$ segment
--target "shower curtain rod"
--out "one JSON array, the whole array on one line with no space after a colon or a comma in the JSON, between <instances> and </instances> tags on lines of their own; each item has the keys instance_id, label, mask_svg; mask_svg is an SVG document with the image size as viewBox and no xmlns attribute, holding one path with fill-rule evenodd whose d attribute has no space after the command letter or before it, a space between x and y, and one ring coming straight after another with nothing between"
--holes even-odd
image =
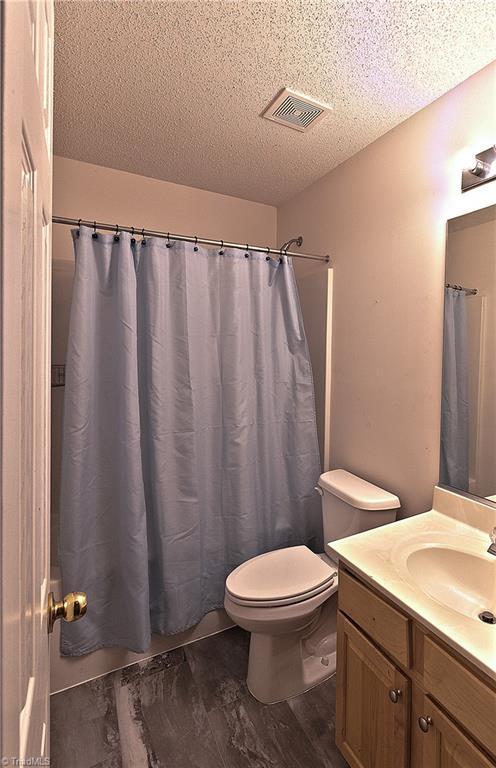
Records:
<instances>
[{"instance_id":1,"label":"shower curtain rod","mask_svg":"<svg viewBox=\"0 0 496 768\"><path fill-rule=\"evenodd\" d=\"M53 216L52 223L78 227L81 225L92 227L96 231L97 229L109 231L116 233L121 232L128 232L133 235L163 238L171 240L218 246L221 248L231 248L251 251L280 257L283 254L292 257L321 261L325 263L330 263L330 255L321 256L299 253L286 250L284 248L278 249L229 242L221 240L216 240L187 235L183 235L134 227L115 225L94 221Z\"/></svg>"},{"instance_id":2,"label":"shower curtain rod","mask_svg":"<svg viewBox=\"0 0 496 768\"><path fill-rule=\"evenodd\" d=\"M466 288L462 286L455 284L446 283L445 286L447 288L452 288L452 289L465 292L466 295L477 295L479 289L475 288Z\"/></svg>"}]
</instances>

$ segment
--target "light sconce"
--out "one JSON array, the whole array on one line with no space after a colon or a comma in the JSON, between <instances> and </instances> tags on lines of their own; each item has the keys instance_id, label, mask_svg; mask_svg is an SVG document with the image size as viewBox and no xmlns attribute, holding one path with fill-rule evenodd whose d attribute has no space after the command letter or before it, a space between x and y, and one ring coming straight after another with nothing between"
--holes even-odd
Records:
<instances>
[{"instance_id":1,"label":"light sconce","mask_svg":"<svg viewBox=\"0 0 496 768\"><path fill-rule=\"evenodd\" d=\"M496 145L494 145L486 150L476 154L474 164L472 168L462 170L461 191L465 192L477 186L496 179Z\"/></svg>"}]
</instances>

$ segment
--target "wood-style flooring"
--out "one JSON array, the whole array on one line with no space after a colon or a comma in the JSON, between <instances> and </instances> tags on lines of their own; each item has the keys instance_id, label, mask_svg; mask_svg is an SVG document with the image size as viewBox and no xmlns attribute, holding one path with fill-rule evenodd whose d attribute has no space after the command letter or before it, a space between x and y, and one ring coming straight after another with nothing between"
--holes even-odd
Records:
<instances>
[{"instance_id":1,"label":"wood-style flooring","mask_svg":"<svg viewBox=\"0 0 496 768\"><path fill-rule=\"evenodd\" d=\"M334 743L335 677L304 694L276 705L262 705L251 696L245 684L248 653L249 635L238 627L53 695L51 699L51 768L343 768L347 766Z\"/></svg>"}]
</instances>

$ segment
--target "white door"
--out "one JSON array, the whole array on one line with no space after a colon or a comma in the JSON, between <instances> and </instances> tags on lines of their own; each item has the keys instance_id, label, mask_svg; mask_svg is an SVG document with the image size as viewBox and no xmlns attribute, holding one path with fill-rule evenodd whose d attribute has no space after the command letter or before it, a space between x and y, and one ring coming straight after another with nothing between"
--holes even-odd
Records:
<instances>
[{"instance_id":1,"label":"white door","mask_svg":"<svg viewBox=\"0 0 496 768\"><path fill-rule=\"evenodd\" d=\"M1 601L1 739L0 756L7 758L42 758L48 754L49 662L47 624L47 596L49 580L49 386L51 203L53 27L53 9L51 0L7 0L1 3L1 104L2 112L0 284L1 330L0 381Z\"/></svg>"}]
</instances>

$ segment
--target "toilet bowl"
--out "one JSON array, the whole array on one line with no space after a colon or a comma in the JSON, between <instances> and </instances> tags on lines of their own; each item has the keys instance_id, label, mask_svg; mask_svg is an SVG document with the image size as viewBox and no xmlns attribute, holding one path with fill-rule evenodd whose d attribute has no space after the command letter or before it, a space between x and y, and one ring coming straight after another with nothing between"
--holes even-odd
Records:
<instances>
[{"instance_id":1,"label":"toilet bowl","mask_svg":"<svg viewBox=\"0 0 496 768\"><path fill-rule=\"evenodd\" d=\"M238 625L251 633L247 681L250 692L259 701L269 704L298 695L322 682L335 673L338 574L337 564L330 558L328 544L324 554L315 554L304 545L285 548L262 554L243 563L230 573L226 581L224 607L231 619ZM333 470L320 476L318 489L322 496L324 535L326 542L394 521L399 502L397 497L343 470Z\"/></svg>"},{"instance_id":2,"label":"toilet bowl","mask_svg":"<svg viewBox=\"0 0 496 768\"><path fill-rule=\"evenodd\" d=\"M234 622L251 633L247 682L250 692L263 703L273 703L293 696L316 685L332 674L335 668L335 645L332 641L332 623L336 614L335 601L331 599L337 590L337 566L324 555L318 557L303 545L270 552L252 559L235 570L227 579L224 607Z\"/></svg>"}]
</instances>

